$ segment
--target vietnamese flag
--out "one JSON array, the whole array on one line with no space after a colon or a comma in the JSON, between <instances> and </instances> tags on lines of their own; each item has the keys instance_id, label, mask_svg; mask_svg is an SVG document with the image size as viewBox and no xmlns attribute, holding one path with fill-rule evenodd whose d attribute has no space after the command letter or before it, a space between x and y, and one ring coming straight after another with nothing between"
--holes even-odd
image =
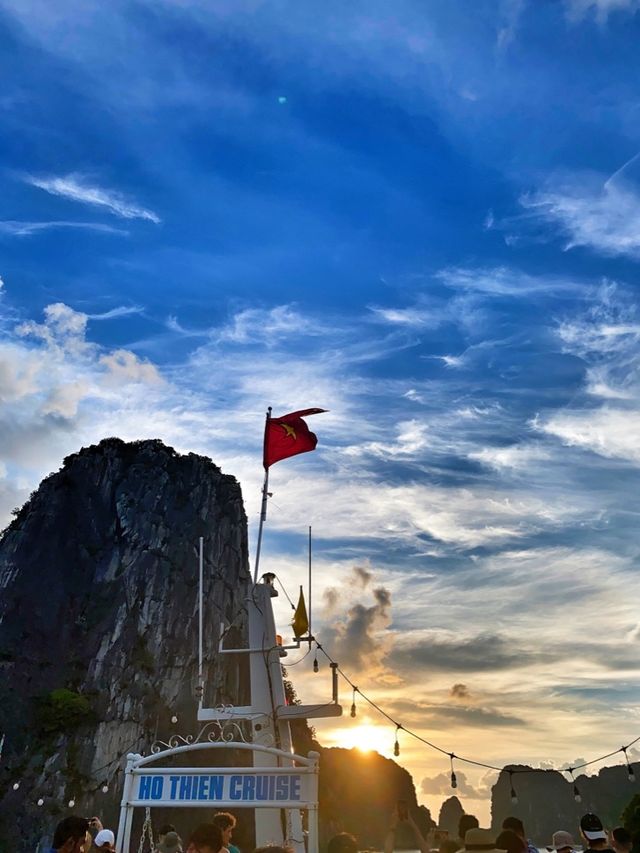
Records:
<instances>
[{"instance_id":1,"label":"vietnamese flag","mask_svg":"<svg viewBox=\"0 0 640 853\"><path fill-rule=\"evenodd\" d=\"M314 450L317 444L317 436L310 431L303 417L328 411L320 408L309 408L278 417L266 418L263 457L263 464L265 469L279 461L288 457Z\"/></svg>"}]
</instances>

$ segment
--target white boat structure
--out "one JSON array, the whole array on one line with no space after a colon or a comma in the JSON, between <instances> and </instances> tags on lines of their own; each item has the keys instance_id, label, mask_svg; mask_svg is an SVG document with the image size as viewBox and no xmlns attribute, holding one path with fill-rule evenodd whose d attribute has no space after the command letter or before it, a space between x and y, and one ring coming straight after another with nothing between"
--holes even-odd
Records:
<instances>
[{"instance_id":1,"label":"white boat structure","mask_svg":"<svg viewBox=\"0 0 640 853\"><path fill-rule=\"evenodd\" d=\"M276 632L272 600L278 594L273 585L275 575L267 573L252 584L247 600L249 639L248 649L223 648L224 623L221 627L219 654L247 654L249 659L251 705L244 706L205 707L206 692L203 677L203 543L200 539L199 629L199 695L198 720L204 725L196 737L173 735L166 743L155 744L150 755L128 754L116 845L117 853L130 853L134 809L145 809L144 833L150 825L153 809L161 807L204 808L220 810L254 809L256 846L271 844L291 847L297 853L318 853L318 752L311 752L306 756L294 754L290 726L290 720L340 716L343 711L338 701L338 681L337 664L332 663L332 699L323 705L287 704L281 661L288 651L313 642L310 627L290 645L282 646ZM251 753L251 766L228 767L215 760L221 750ZM210 756L207 766L193 766L195 754Z\"/></svg>"}]
</instances>

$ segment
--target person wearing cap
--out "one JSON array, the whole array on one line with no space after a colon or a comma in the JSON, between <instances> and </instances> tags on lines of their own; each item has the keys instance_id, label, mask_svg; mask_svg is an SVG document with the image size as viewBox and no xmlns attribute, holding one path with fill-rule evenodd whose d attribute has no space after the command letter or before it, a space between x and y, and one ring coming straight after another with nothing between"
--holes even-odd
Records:
<instances>
[{"instance_id":1,"label":"person wearing cap","mask_svg":"<svg viewBox=\"0 0 640 853\"><path fill-rule=\"evenodd\" d=\"M609 845L607 834L599 817L592 813L587 813L580 819L580 830L587 844L585 850L604 851L612 851Z\"/></svg>"},{"instance_id":2,"label":"person wearing cap","mask_svg":"<svg viewBox=\"0 0 640 853\"><path fill-rule=\"evenodd\" d=\"M51 853L88 853L91 845L91 836L89 832L89 819L72 815L59 822L55 828L51 851Z\"/></svg>"},{"instance_id":3,"label":"person wearing cap","mask_svg":"<svg viewBox=\"0 0 640 853\"><path fill-rule=\"evenodd\" d=\"M496 846L496 835L490 830L477 827L472 827L467 830L465 834L465 845L463 850L472 853L505 853L501 851Z\"/></svg>"},{"instance_id":4,"label":"person wearing cap","mask_svg":"<svg viewBox=\"0 0 640 853\"><path fill-rule=\"evenodd\" d=\"M575 843L571 834L566 831L558 831L553 834L551 845L546 848L549 851L556 851L556 853L573 853Z\"/></svg>"},{"instance_id":5,"label":"person wearing cap","mask_svg":"<svg viewBox=\"0 0 640 853\"><path fill-rule=\"evenodd\" d=\"M502 830L512 830L523 840L529 853L538 853L538 848L534 845L532 841L527 838L522 820L514 816L511 816L504 819L502 826Z\"/></svg>"},{"instance_id":6,"label":"person wearing cap","mask_svg":"<svg viewBox=\"0 0 640 853\"><path fill-rule=\"evenodd\" d=\"M113 832L108 829L101 829L94 838L94 846L97 850L106 851L115 851L115 837Z\"/></svg>"}]
</instances>

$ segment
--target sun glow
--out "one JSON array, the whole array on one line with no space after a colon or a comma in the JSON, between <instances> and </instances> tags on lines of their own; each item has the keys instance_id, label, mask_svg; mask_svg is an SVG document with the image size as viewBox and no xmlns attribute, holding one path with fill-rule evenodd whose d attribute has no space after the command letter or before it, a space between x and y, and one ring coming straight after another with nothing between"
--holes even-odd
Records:
<instances>
[{"instance_id":1,"label":"sun glow","mask_svg":"<svg viewBox=\"0 0 640 853\"><path fill-rule=\"evenodd\" d=\"M348 749L355 748L363 752L377 751L384 754L390 752L393 746L393 736L390 737L388 729L368 724L346 726L334 729L324 734L323 738L331 741L331 745Z\"/></svg>"}]
</instances>

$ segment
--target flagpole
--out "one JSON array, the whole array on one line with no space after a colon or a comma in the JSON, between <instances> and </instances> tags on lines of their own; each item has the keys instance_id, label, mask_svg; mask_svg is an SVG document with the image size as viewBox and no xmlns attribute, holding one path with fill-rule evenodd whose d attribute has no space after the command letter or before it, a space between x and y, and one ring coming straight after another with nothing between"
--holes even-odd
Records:
<instances>
[{"instance_id":1,"label":"flagpole","mask_svg":"<svg viewBox=\"0 0 640 853\"><path fill-rule=\"evenodd\" d=\"M268 488L269 470L268 466L265 466L265 474L262 492L262 500L259 527L258 533L254 571L254 584L258 582L258 572L264 523L266 519L267 513ZM267 437L268 425L271 418L272 407L268 407L266 415L265 430L265 442Z\"/></svg>"},{"instance_id":2,"label":"flagpole","mask_svg":"<svg viewBox=\"0 0 640 853\"><path fill-rule=\"evenodd\" d=\"M308 575L309 597L308 624L309 623L308 631L309 641L309 645L311 648L312 628L312 591L311 578L312 556L311 544L312 530L311 524L308 529Z\"/></svg>"}]
</instances>

